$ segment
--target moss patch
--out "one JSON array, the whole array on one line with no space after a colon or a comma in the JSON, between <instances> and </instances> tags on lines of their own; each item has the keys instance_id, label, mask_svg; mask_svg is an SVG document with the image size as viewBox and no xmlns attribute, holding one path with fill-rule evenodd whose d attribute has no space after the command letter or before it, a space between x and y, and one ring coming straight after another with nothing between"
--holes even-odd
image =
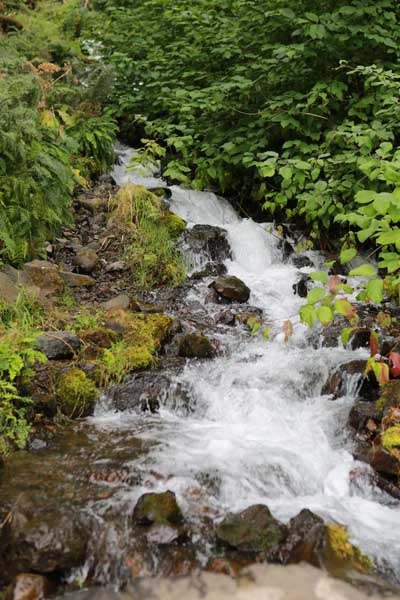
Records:
<instances>
[{"instance_id":1,"label":"moss patch","mask_svg":"<svg viewBox=\"0 0 400 600\"><path fill-rule=\"evenodd\" d=\"M382 445L384 449L399 458L400 458L400 425L396 425L389 428L381 434Z\"/></svg>"},{"instance_id":2,"label":"moss patch","mask_svg":"<svg viewBox=\"0 0 400 600\"><path fill-rule=\"evenodd\" d=\"M346 527L341 525L331 524L326 527L326 541L324 551L324 562L328 569L335 574L339 574L347 571L356 570L362 573L368 573L372 567L372 562L370 558L362 553L359 548L353 545L349 540L348 532Z\"/></svg>"},{"instance_id":3,"label":"moss patch","mask_svg":"<svg viewBox=\"0 0 400 600\"><path fill-rule=\"evenodd\" d=\"M91 381L81 369L73 367L58 376L56 384L56 392L57 406L63 414L70 418L74 418L85 417L92 413L95 402L98 396L98 391L95 384Z\"/></svg>"},{"instance_id":4,"label":"moss patch","mask_svg":"<svg viewBox=\"0 0 400 600\"><path fill-rule=\"evenodd\" d=\"M103 370L102 385L106 385L111 381L120 382L129 372L149 367L154 360L154 354L158 351L169 332L172 324L172 318L162 314L154 314L132 313L121 308L112 312L110 316L114 324L124 330L124 339L111 345L111 347L104 350L99 362Z\"/></svg>"}]
</instances>

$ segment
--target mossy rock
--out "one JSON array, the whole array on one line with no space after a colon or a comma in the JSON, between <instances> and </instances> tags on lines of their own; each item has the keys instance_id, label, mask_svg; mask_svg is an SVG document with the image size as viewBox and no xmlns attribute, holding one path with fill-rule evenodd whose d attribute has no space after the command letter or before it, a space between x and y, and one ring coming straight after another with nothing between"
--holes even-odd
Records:
<instances>
[{"instance_id":1,"label":"mossy rock","mask_svg":"<svg viewBox=\"0 0 400 600\"><path fill-rule=\"evenodd\" d=\"M335 575L340 576L355 570L365 574L369 573L372 567L372 562L370 558L362 553L360 549L353 545L349 540L348 532L346 527L338 524L331 524L326 527L325 542L323 553L323 562L328 571Z\"/></svg>"},{"instance_id":2,"label":"mossy rock","mask_svg":"<svg viewBox=\"0 0 400 600\"><path fill-rule=\"evenodd\" d=\"M86 344L94 345L99 348L108 348L119 339L120 336L114 331L110 329L103 327L97 328L84 330L80 335L81 340Z\"/></svg>"},{"instance_id":3,"label":"mossy rock","mask_svg":"<svg viewBox=\"0 0 400 600\"><path fill-rule=\"evenodd\" d=\"M229 546L241 551L252 552L264 552L284 541L287 535L287 528L276 519L272 515L267 506L261 505L254 505L239 513L228 515L216 529L216 535L219 541Z\"/></svg>"},{"instance_id":4,"label":"mossy rock","mask_svg":"<svg viewBox=\"0 0 400 600\"><path fill-rule=\"evenodd\" d=\"M377 410L382 416L386 416L391 408L400 407L400 380L393 380L383 386L382 391L380 398L376 402L376 406Z\"/></svg>"},{"instance_id":5,"label":"mossy rock","mask_svg":"<svg viewBox=\"0 0 400 600\"><path fill-rule=\"evenodd\" d=\"M134 313L121 309L112 312L111 317L124 333L122 340L111 345L111 347L104 350L98 364L104 369L102 384L107 385L111 380L119 383L123 380L124 376L131 372L144 369L152 365L154 361L154 355L160 349L162 344L169 334L173 322L172 318L162 314L152 314Z\"/></svg>"},{"instance_id":6,"label":"mossy rock","mask_svg":"<svg viewBox=\"0 0 400 600\"><path fill-rule=\"evenodd\" d=\"M175 494L171 491L167 491L162 493L146 493L140 497L135 507L133 514L133 519L136 523L141 525L164 524L181 525L183 522L183 516L176 499Z\"/></svg>"},{"instance_id":7,"label":"mossy rock","mask_svg":"<svg viewBox=\"0 0 400 600\"><path fill-rule=\"evenodd\" d=\"M383 448L398 458L400 458L400 425L396 425L389 428L381 434L381 439Z\"/></svg>"},{"instance_id":8,"label":"mossy rock","mask_svg":"<svg viewBox=\"0 0 400 600\"><path fill-rule=\"evenodd\" d=\"M56 392L57 405L60 411L69 418L78 418L85 417L92 414L96 400L98 396L98 391L96 386L81 369L73 367L58 375L55 388Z\"/></svg>"},{"instance_id":9,"label":"mossy rock","mask_svg":"<svg viewBox=\"0 0 400 600\"><path fill-rule=\"evenodd\" d=\"M179 356L187 358L200 358L198 359L212 358L215 354L215 349L207 336L196 334L189 334L179 339L178 352Z\"/></svg>"}]
</instances>

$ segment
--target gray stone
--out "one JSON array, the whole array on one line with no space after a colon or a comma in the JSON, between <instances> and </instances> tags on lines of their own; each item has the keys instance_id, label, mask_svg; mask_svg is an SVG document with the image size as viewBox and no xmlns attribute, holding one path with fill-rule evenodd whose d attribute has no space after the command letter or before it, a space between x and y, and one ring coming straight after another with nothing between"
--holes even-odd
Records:
<instances>
[{"instance_id":1,"label":"gray stone","mask_svg":"<svg viewBox=\"0 0 400 600\"><path fill-rule=\"evenodd\" d=\"M74 333L70 331L57 331L55 332L47 332L37 338L36 343L37 348L51 360L59 360L72 358L79 350L81 346L80 338Z\"/></svg>"},{"instance_id":2,"label":"gray stone","mask_svg":"<svg viewBox=\"0 0 400 600\"><path fill-rule=\"evenodd\" d=\"M107 311L109 310L122 309L128 309L130 305L130 299L128 295L123 293L103 303L102 304L102 308Z\"/></svg>"}]
</instances>

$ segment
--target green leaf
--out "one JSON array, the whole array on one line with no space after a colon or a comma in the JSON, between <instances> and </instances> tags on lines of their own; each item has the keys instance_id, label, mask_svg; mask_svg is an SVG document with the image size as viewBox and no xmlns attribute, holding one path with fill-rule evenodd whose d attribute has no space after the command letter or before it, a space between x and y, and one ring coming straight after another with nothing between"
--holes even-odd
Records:
<instances>
[{"instance_id":1,"label":"green leaf","mask_svg":"<svg viewBox=\"0 0 400 600\"><path fill-rule=\"evenodd\" d=\"M380 304L382 302L383 298L384 281L380 278L375 279L371 279L366 286L367 296L370 300L376 304Z\"/></svg>"},{"instance_id":2,"label":"green leaf","mask_svg":"<svg viewBox=\"0 0 400 600\"><path fill-rule=\"evenodd\" d=\"M357 249L353 247L351 248L342 248L340 255L340 263L343 265L351 261L357 254Z\"/></svg>"},{"instance_id":3,"label":"green leaf","mask_svg":"<svg viewBox=\"0 0 400 600\"><path fill-rule=\"evenodd\" d=\"M400 229L397 228L390 231L380 234L377 238L377 242L382 245L396 244L396 243L400 241Z\"/></svg>"},{"instance_id":4,"label":"green leaf","mask_svg":"<svg viewBox=\"0 0 400 600\"><path fill-rule=\"evenodd\" d=\"M321 323L321 324L326 325L328 325L333 319L333 312L331 308L326 306L320 306L317 310L317 317Z\"/></svg>"},{"instance_id":5,"label":"green leaf","mask_svg":"<svg viewBox=\"0 0 400 600\"><path fill-rule=\"evenodd\" d=\"M375 191L369 190L363 190L358 192L355 196L355 198L356 202L364 204L372 202L377 194L376 193Z\"/></svg>"},{"instance_id":6,"label":"green leaf","mask_svg":"<svg viewBox=\"0 0 400 600\"><path fill-rule=\"evenodd\" d=\"M344 347L346 347L347 344L350 336L352 332L353 332L355 328L353 327L348 327L341 330L341 340Z\"/></svg>"},{"instance_id":7,"label":"green leaf","mask_svg":"<svg viewBox=\"0 0 400 600\"><path fill-rule=\"evenodd\" d=\"M300 309L300 316L301 322L308 325L309 327L313 327L315 320L316 316L316 312L315 309L312 305L308 304L303 306Z\"/></svg>"},{"instance_id":8,"label":"green leaf","mask_svg":"<svg viewBox=\"0 0 400 600\"><path fill-rule=\"evenodd\" d=\"M349 319L353 318L356 314L356 311L354 307L347 299L341 299L343 298L336 300L334 307L335 311Z\"/></svg>"},{"instance_id":9,"label":"green leaf","mask_svg":"<svg viewBox=\"0 0 400 600\"><path fill-rule=\"evenodd\" d=\"M376 275L376 269L371 265L365 264L350 271L349 276L360 276L369 277L375 275Z\"/></svg>"},{"instance_id":10,"label":"green leaf","mask_svg":"<svg viewBox=\"0 0 400 600\"><path fill-rule=\"evenodd\" d=\"M308 292L307 299L308 304L312 305L315 304L320 301L325 297L326 293L324 289L320 287L315 287L317 288L314 288Z\"/></svg>"},{"instance_id":11,"label":"green leaf","mask_svg":"<svg viewBox=\"0 0 400 600\"><path fill-rule=\"evenodd\" d=\"M320 272L314 272L310 273L310 278L315 281L318 281L324 284L327 284L329 279L329 277L327 273L323 271L318 271Z\"/></svg>"},{"instance_id":12,"label":"green leaf","mask_svg":"<svg viewBox=\"0 0 400 600\"><path fill-rule=\"evenodd\" d=\"M270 339L271 331L271 327L268 325L267 325L262 333L263 338L268 341Z\"/></svg>"}]
</instances>

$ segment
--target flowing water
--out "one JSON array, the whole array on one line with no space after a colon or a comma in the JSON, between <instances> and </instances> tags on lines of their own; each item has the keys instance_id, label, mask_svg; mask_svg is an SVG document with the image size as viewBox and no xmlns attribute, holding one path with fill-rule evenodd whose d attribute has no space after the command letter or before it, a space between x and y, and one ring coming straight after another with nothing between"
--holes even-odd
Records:
<instances>
[{"instance_id":1,"label":"flowing water","mask_svg":"<svg viewBox=\"0 0 400 600\"><path fill-rule=\"evenodd\" d=\"M293 294L292 287L298 277L298 269L283 262L278 240L270 225L260 225L249 219L240 219L229 203L213 194L197 192L172 186L171 209L187 221L189 227L199 223L221 226L227 230L233 258L225 262L229 274L239 276L251 290L250 304L261 308L272 327L271 341L258 337L241 336L235 328L225 328L218 336L224 353L212 361L188 363L176 380L190 389L191 411L174 410L167 398L157 415L144 418L136 414L115 413L106 401L99 405L91 423L100 431L110 433L131 431L148 446L146 456L132 461L131 468L147 473L147 485L122 491L120 498L113 497L113 502L125 502L128 496L133 503L143 491L173 490L187 516L192 520L209 513L217 519L230 511L240 510L258 502L267 504L275 516L286 521L304 508L309 508L328 521L348 525L352 540L380 564L398 574L400 567L400 505L383 493L367 485L354 487L350 482L350 473L357 465L351 454L351 441L347 438L345 423L358 386L349 384L347 396L334 401L321 394L321 388L330 370L340 363L367 356L362 349L353 353L340 347L332 348L315 347L306 328L300 324L296 314L303 301ZM166 185L151 172L150 179L126 170L131 153L124 148L123 162L114 173L116 182L137 181L151 188ZM203 304L208 285L200 282L190 293L210 314L219 307ZM284 341L282 322L289 318L293 321L294 333L287 345ZM319 258L315 253L312 258L318 264Z\"/></svg>"}]
</instances>

